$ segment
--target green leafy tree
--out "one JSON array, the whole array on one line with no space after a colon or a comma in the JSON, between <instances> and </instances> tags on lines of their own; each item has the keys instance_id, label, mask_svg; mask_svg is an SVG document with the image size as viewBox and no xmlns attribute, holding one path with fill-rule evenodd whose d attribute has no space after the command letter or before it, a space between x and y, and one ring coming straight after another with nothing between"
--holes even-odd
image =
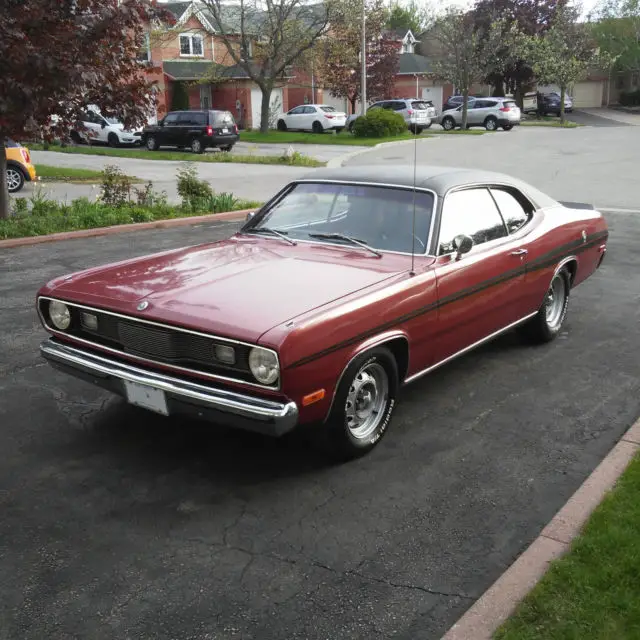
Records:
<instances>
[{"instance_id":1,"label":"green leafy tree","mask_svg":"<svg viewBox=\"0 0 640 640\"><path fill-rule=\"evenodd\" d=\"M564 7L558 11L550 27L543 36L521 36L519 49L523 58L529 60L538 81L543 84L556 84L560 89L560 112L561 124L565 123L564 101L567 88L583 78L589 69L609 64L609 58L604 54L599 52L587 26L583 23L578 22L579 14L578 9L571 7Z\"/></svg>"},{"instance_id":2,"label":"green leafy tree","mask_svg":"<svg viewBox=\"0 0 640 640\"><path fill-rule=\"evenodd\" d=\"M588 17L592 20L596 20L592 24L593 35L601 50L610 56L615 63L615 68L620 71L634 71L640 69L640 0L606 0L597 7L594 14Z\"/></svg>"},{"instance_id":3,"label":"green leafy tree","mask_svg":"<svg viewBox=\"0 0 640 640\"><path fill-rule=\"evenodd\" d=\"M404 5L397 2L393 3L388 11L388 15L386 25L388 29L411 31L417 38L432 22L432 15L428 6L419 4L416 0L412 0Z\"/></svg>"},{"instance_id":4,"label":"green leafy tree","mask_svg":"<svg viewBox=\"0 0 640 640\"><path fill-rule=\"evenodd\" d=\"M506 29L502 21L497 21L486 24L478 24L472 12L465 12L454 6L449 6L436 21L429 34L438 45L438 53L434 61L434 72L442 79L453 84L463 95L462 129L467 127L467 101L470 89L474 83L482 81L486 75L490 64L494 60L495 53Z\"/></svg>"}]
</instances>

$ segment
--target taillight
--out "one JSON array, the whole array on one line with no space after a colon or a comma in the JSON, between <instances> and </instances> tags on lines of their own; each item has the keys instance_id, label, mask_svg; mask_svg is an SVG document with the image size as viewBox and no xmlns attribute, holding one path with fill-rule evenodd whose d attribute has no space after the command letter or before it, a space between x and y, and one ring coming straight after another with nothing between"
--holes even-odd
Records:
<instances>
[{"instance_id":1,"label":"taillight","mask_svg":"<svg viewBox=\"0 0 640 640\"><path fill-rule=\"evenodd\" d=\"M325 114L325 118L329 119L333 119L334 117L333 115Z\"/></svg>"},{"instance_id":2,"label":"taillight","mask_svg":"<svg viewBox=\"0 0 640 640\"><path fill-rule=\"evenodd\" d=\"M510 111L510 107L503 107L499 109L501 110L499 111L504 112L508 112Z\"/></svg>"},{"instance_id":3,"label":"taillight","mask_svg":"<svg viewBox=\"0 0 640 640\"><path fill-rule=\"evenodd\" d=\"M410 109L407 109L407 114L409 115L413 115L414 111Z\"/></svg>"},{"instance_id":4,"label":"taillight","mask_svg":"<svg viewBox=\"0 0 640 640\"><path fill-rule=\"evenodd\" d=\"M238 134L239 131L238 126L237 124L234 124L235 133Z\"/></svg>"},{"instance_id":5,"label":"taillight","mask_svg":"<svg viewBox=\"0 0 640 640\"><path fill-rule=\"evenodd\" d=\"M213 136L213 130L212 126L207 126L206 133L209 137Z\"/></svg>"},{"instance_id":6,"label":"taillight","mask_svg":"<svg viewBox=\"0 0 640 640\"><path fill-rule=\"evenodd\" d=\"M27 164L30 164L30 156L29 151L25 148L21 148L21 153L23 157L23 158Z\"/></svg>"}]
</instances>

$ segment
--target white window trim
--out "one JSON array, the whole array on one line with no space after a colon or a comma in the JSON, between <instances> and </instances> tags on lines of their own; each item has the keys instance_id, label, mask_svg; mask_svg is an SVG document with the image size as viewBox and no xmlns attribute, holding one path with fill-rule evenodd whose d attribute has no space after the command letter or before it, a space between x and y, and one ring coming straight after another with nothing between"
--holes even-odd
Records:
<instances>
[{"instance_id":1,"label":"white window trim","mask_svg":"<svg viewBox=\"0 0 640 640\"><path fill-rule=\"evenodd\" d=\"M203 35L198 33L188 32L183 32L179 34L178 43L179 47L180 57L199 58L204 58L205 45L205 41ZM199 38L201 42L202 54L193 54L193 38ZM184 37L189 37L190 47L190 53L182 53L181 40Z\"/></svg>"},{"instance_id":2,"label":"white window trim","mask_svg":"<svg viewBox=\"0 0 640 640\"><path fill-rule=\"evenodd\" d=\"M152 61L151 42L150 33L146 32L145 35L145 39L144 44L142 48L146 54L146 58L142 58L142 54L138 57L138 61L142 64L148 63Z\"/></svg>"}]
</instances>

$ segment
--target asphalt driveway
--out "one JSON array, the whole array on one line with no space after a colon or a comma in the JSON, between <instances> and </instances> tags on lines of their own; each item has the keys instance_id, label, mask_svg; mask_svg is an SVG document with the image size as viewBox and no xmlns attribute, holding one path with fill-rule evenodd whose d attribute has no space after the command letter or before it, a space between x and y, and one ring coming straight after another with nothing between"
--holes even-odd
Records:
<instances>
[{"instance_id":1,"label":"asphalt driveway","mask_svg":"<svg viewBox=\"0 0 640 640\"><path fill-rule=\"evenodd\" d=\"M373 455L349 464L329 468L295 437L279 441L146 413L90 386L57 373L41 362L36 349L43 335L32 306L37 286L59 274L113 260L226 236L235 228L233 223L135 233L0 251L0 297L3 307L3 331L0 338L0 510L0 636L1 640L60 638L161 640L378 639L426 640L438 638L534 538L640 413L639 347L640 215L610 214L610 248L600 272L573 292L566 329L553 344L532 349L509 335L453 363L406 389L392 429Z\"/></svg>"}]
</instances>

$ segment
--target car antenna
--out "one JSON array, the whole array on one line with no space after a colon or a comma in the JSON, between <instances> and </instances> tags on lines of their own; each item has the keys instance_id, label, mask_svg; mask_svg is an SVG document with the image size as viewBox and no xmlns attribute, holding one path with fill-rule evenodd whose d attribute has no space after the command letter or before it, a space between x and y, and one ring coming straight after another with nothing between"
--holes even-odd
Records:
<instances>
[{"instance_id":1,"label":"car antenna","mask_svg":"<svg viewBox=\"0 0 640 640\"><path fill-rule=\"evenodd\" d=\"M417 150L418 127L414 127L414 150L413 173L413 197L412 210L413 208L412 217L412 243L410 276L415 276L414 264L415 260L415 237L416 215L416 184Z\"/></svg>"}]
</instances>

